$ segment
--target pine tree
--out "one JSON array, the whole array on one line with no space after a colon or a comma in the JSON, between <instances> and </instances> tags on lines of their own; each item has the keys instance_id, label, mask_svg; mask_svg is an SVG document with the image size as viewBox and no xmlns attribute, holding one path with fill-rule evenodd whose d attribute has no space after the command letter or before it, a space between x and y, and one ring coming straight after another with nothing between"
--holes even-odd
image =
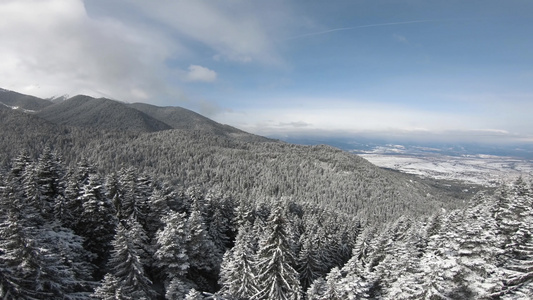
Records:
<instances>
[{"instance_id":1,"label":"pine tree","mask_svg":"<svg viewBox=\"0 0 533 300\"><path fill-rule=\"evenodd\" d=\"M79 235L82 230L79 225L80 219L83 212L83 198L82 198L84 186L88 184L90 174L95 174L95 170L86 160L82 160L77 164L76 168L69 170L66 177L68 178L65 189L62 201L56 203L56 215L64 226L73 230Z\"/></svg>"},{"instance_id":2,"label":"pine tree","mask_svg":"<svg viewBox=\"0 0 533 300\"><path fill-rule=\"evenodd\" d=\"M189 258L190 267L198 270L209 271L216 271L218 265L220 265L219 256L220 256L207 231L204 219L199 211L193 210L188 219L188 237L187 250Z\"/></svg>"},{"instance_id":3,"label":"pine tree","mask_svg":"<svg viewBox=\"0 0 533 300\"><path fill-rule=\"evenodd\" d=\"M242 226L241 227L235 241L235 246L225 254L222 262L219 283L222 286L220 292L225 295L227 295L233 299L250 299L259 292L258 288L258 284L255 277L255 267L254 254L251 245L251 226L249 223Z\"/></svg>"},{"instance_id":4,"label":"pine tree","mask_svg":"<svg viewBox=\"0 0 533 300\"><path fill-rule=\"evenodd\" d=\"M141 262L140 254L143 250L138 247L138 242L134 240L135 236L130 235L131 232L126 229L120 222L117 227L115 238L112 243L113 249L109 262L110 268L110 272L113 277L107 276L104 282L104 289L99 293L104 293L104 291L113 289L120 290L123 297L130 299L153 299L156 295L152 287L152 283L147 277L145 273L144 268ZM130 227L136 227L134 224Z\"/></svg>"},{"instance_id":5,"label":"pine tree","mask_svg":"<svg viewBox=\"0 0 533 300\"><path fill-rule=\"evenodd\" d=\"M324 273L325 266L321 265L320 258L317 250L315 245L312 240L306 236L302 236L303 240L302 244L302 248L299 254L298 259L298 267L299 277L302 289L306 291L312 283Z\"/></svg>"},{"instance_id":6,"label":"pine tree","mask_svg":"<svg viewBox=\"0 0 533 300\"><path fill-rule=\"evenodd\" d=\"M115 215L115 208L106 196L101 181L98 175L90 174L86 182L82 187L82 194L78 197L82 205L82 211L78 221L75 230L81 236L85 237L84 248L97 255L93 262L99 267L99 270L104 270L109 254L112 249L111 240L112 242L115 232L115 227L118 222Z\"/></svg>"},{"instance_id":7,"label":"pine tree","mask_svg":"<svg viewBox=\"0 0 533 300\"><path fill-rule=\"evenodd\" d=\"M307 300L322 300L327 288L325 280L321 277L320 277L311 284L306 293Z\"/></svg>"},{"instance_id":8,"label":"pine tree","mask_svg":"<svg viewBox=\"0 0 533 300\"><path fill-rule=\"evenodd\" d=\"M124 296L120 287L120 283L118 279L113 275L108 273L104 277L100 286L96 288L92 296L95 298L105 300L111 300L124 299Z\"/></svg>"},{"instance_id":9,"label":"pine tree","mask_svg":"<svg viewBox=\"0 0 533 300\"><path fill-rule=\"evenodd\" d=\"M300 289L299 285L298 274L291 265L294 263L293 253L291 253L291 246L286 229L287 221L282 213L282 209L278 206L274 210L268 220L265 234L260 242L259 250L257 254L257 281L259 285L259 292L255 298L260 299L270 299L281 300L288 299L293 300L300 299Z\"/></svg>"},{"instance_id":10,"label":"pine tree","mask_svg":"<svg viewBox=\"0 0 533 300\"><path fill-rule=\"evenodd\" d=\"M62 167L61 162L57 155L51 152L50 148L46 147L40 156L35 167L35 180L38 187L41 199L43 217L47 220L51 220L54 219L54 214L57 198L62 197L64 188L62 180L65 172Z\"/></svg>"},{"instance_id":11,"label":"pine tree","mask_svg":"<svg viewBox=\"0 0 533 300\"><path fill-rule=\"evenodd\" d=\"M28 153L24 148L19 155L14 159L13 160L9 175L13 177L14 178L21 178L23 173L26 168L27 167L32 164L32 161Z\"/></svg>"},{"instance_id":12,"label":"pine tree","mask_svg":"<svg viewBox=\"0 0 533 300\"><path fill-rule=\"evenodd\" d=\"M187 273L190 265L186 246L188 240L187 236L188 232L186 214L182 213L171 212L164 216L162 220L165 225L163 229L159 230L156 235L157 245L157 249L155 253L155 264L162 270L164 277L169 282L174 278L183 279Z\"/></svg>"},{"instance_id":13,"label":"pine tree","mask_svg":"<svg viewBox=\"0 0 533 300\"><path fill-rule=\"evenodd\" d=\"M208 200L208 208L207 210L208 214L206 222L208 225L208 232L217 250L219 259L220 259L225 251L229 248L231 243L230 239L234 237L233 230L234 208L233 203L229 198L225 198L221 196L215 196L210 193L206 197Z\"/></svg>"},{"instance_id":14,"label":"pine tree","mask_svg":"<svg viewBox=\"0 0 533 300\"><path fill-rule=\"evenodd\" d=\"M149 215L147 217L147 228L146 232L150 240L155 239L155 235L158 230L162 229L164 225L161 220L163 216L171 210L169 205L172 201L175 196L175 192L167 188L155 188L151 195L149 199L149 204L151 208Z\"/></svg>"},{"instance_id":15,"label":"pine tree","mask_svg":"<svg viewBox=\"0 0 533 300\"><path fill-rule=\"evenodd\" d=\"M205 298L201 295L202 294L194 289L194 288L189 291L184 299L185 300L201 300Z\"/></svg>"},{"instance_id":16,"label":"pine tree","mask_svg":"<svg viewBox=\"0 0 533 300\"><path fill-rule=\"evenodd\" d=\"M503 262L499 273L495 273L492 277L497 279L497 284L503 278L503 287L491 294L494 298L499 297L502 299L527 299L533 297L533 198L530 189L520 176L510 187L506 187L497 192L493 198L496 199L497 206L494 210L496 219L504 239L504 255L502 255Z\"/></svg>"},{"instance_id":17,"label":"pine tree","mask_svg":"<svg viewBox=\"0 0 533 300\"><path fill-rule=\"evenodd\" d=\"M187 294L191 288L192 288L190 284L177 277L173 277L166 287L166 291L165 298L169 300L182 299L184 299Z\"/></svg>"},{"instance_id":18,"label":"pine tree","mask_svg":"<svg viewBox=\"0 0 533 300\"><path fill-rule=\"evenodd\" d=\"M42 229L32 226L26 226L23 213L18 210L12 201L17 195L11 187L2 193L2 209L9 215L0 225L0 295L4 299L64 298L69 298L69 294L74 293L76 286L79 282L72 271L63 261L60 255L54 251L42 240L42 236L47 234Z\"/></svg>"},{"instance_id":19,"label":"pine tree","mask_svg":"<svg viewBox=\"0 0 533 300\"><path fill-rule=\"evenodd\" d=\"M334 300L339 300L344 299L346 298L342 297L342 292L339 287L339 283L342 278L340 271L337 267L334 267L328 274L326 278L325 289L324 293L321 298L321 299Z\"/></svg>"}]
</instances>

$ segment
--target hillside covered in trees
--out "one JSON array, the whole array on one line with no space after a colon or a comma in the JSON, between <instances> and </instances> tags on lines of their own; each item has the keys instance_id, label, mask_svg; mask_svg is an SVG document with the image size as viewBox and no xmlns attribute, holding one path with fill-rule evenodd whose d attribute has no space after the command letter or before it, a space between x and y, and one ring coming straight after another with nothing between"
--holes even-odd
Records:
<instances>
[{"instance_id":1,"label":"hillside covered in trees","mask_svg":"<svg viewBox=\"0 0 533 300\"><path fill-rule=\"evenodd\" d=\"M239 201L220 193L204 191L197 187L174 187L168 183L160 183L130 167L108 174L99 174L88 162L80 161L75 168L66 169L57 155L46 148L35 162L23 153L14 160L11 168L2 176L0 206L3 213L0 224L0 289L3 299L198 299L215 294L222 299L479 299L483 298L524 299L531 297L533 276L531 272L533 200L531 185L520 179L512 185L502 187L493 195L478 194L468 207L417 218L402 217L384 226L363 226L354 218L328 211L311 204L299 204L284 198L258 203Z\"/></svg>"},{"instance_id":2,"label":"hillside covered in trees","mask_svg":"<svg viewBox=\"0 0 533 300\"><path fill-rule=\"evenodd\" d=\"M55 116L66 115L66 121L42 119L40 112L30 114L4 106L0 111L0 128L3 132L0 147L5 150L0 163L5 166L24 149L35 160L44 147L48 146L59 154L67 165L71 166L83 158L92 163L100 172L109 173L125 167L133 167L160 179L168 180L174 184L198 185L208 189L218 189L240 200L261 201L271 198L288 197L299 203L312 203L352 215L357 215L361 222L382 222L406 214L418 215L440 208L450 209L463 206L465 196L446 193L413 177L381 169L359 157L328 146L308 146L294 145L249 134L228 126L219 124L192 112L175 108L159 108L146 105L133 105L177 128L154 131L139 131L140 125L131 130L105 128L112 124L125 124L127 118L131 124L143 112L130 115L117 113L104 120L95 118L94 110L99 112L103 103L112 103L113 111L126 106L125 111L132 111L131 106L111 100L101 100L84 97L89 103L85 104L80 124L74 125L67 108L75 108L68 101L80 102L80 97L74 97L63 102L46 106L47 111L56 111Z\"/></svg>"},{"instance_id":3,"label":"hillside covered in trees","mask_svg":"<svg viewBox=\"0 0 533 300\"><path fill-rule=\"evenodd\" d=\"M531 262L532 250L531 229L533 198L531 183L522 178L495 191L463 194L440 188L437 183L378 168L359 157L328 146L298 146L249 134L179 108L163 108L140 104L131 105L110 100L76 97L57 103L2 90L0 94L0 146L4 153L0 158L0 294L3 299L486 299L530 299L533 295ZM143 126L120 127L126 120ZM111 111L103 121L96 118L103 111ZM83 103L85 109L74 112L79 106L70 100Z\"/></svg>"}]
</instances>

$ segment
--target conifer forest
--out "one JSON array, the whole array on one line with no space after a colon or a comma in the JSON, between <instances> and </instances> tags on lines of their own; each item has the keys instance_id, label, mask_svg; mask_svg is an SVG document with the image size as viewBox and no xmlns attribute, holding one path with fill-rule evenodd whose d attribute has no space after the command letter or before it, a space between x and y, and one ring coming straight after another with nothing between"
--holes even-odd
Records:
<instances>
[{"instance_id":1,"label":"conifer forest","mask_svg":"<svg viewBox=\"0 0 533 300\"><path fill-rule=\"evenodd\" d=\"M0 109L0 146L3 150L0 162L0 298L5 299L305 299L311 300L359 299L533 299L533 186L529 178L522 177L492 189L473 186L451 185L379 168L359 157L328 146L300 146L252 135L184 112L180 116L197 117L194 129L173 123L154 107L149 109L130 108L159 120L156 127L127 130L116 127L120 119L109 125L91 121L86 124L69 124L57 113L31 113L5 108ZM96 99L84 99L96 107L105 104L120 112L127 105ZM60 105L49 103L47 110ZM126 118L134 119L130 110Z\"/></svg>"}]
</instances>

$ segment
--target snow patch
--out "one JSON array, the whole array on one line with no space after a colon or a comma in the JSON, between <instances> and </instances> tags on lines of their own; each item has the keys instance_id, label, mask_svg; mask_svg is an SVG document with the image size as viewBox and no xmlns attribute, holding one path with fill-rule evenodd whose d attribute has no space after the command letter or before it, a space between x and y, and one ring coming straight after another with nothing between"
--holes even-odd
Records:
<instances>
[{"instance_id":1,"label":"snow patch","mask_svg":"<svg viewBox=\"0 0 533 300\"><path fill-rule=\"evenodd\" d=\"M26 113L34 113L37 111L33 110L30 110L21 108L18 106L11 106L6 104L2 102L0 102L0 104L4 105L6 107L10 108L14 110L18 110L22 111Z\"/></svg>"}]
</instances>

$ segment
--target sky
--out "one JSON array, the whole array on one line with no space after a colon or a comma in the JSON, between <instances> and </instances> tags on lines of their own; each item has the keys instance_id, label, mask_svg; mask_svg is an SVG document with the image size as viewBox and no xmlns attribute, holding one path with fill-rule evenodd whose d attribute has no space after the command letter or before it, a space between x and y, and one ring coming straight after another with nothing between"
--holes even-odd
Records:
<instances>
[{"instance_id":1,"label":"sky","mask_svg":"<svg viewBox=\"0 0 533 300\"><path fill-rule=\"evenodd\" d=\"M502 143L515 142L533 143L533 0L480 0L458 1L410 0L282 1L222 0L218 1L68 0L0 0L0 87L44 98L58 96L83 94L129 102L143 102L161 106L180 106L191 109L215 120L254 133L271 136L323 135L330 136L392 136L410 138L477 141Z\"/></svg>"}]
</instances>

